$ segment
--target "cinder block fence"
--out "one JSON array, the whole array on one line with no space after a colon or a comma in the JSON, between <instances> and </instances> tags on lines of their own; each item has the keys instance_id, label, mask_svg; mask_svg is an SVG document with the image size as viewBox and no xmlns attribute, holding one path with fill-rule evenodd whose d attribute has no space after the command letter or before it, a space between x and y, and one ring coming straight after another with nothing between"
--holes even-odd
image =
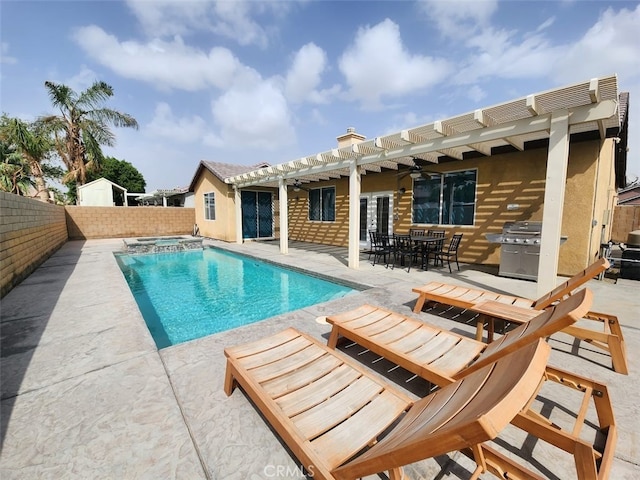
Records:
<instances>
[{"instance_id":1,"label":"cinder block fence","mask_svg":"<svg viewBox=\"0 0 640 480\"><path fill-rule=\"evenodd\" d=\"M16 285L30 274L69 239L121 238L147 236L184 235L192 233L195 220L195 208L161 207L98 207L58 206L0 191L0 297L4 296Z\"/></svg>"}]
</instances>

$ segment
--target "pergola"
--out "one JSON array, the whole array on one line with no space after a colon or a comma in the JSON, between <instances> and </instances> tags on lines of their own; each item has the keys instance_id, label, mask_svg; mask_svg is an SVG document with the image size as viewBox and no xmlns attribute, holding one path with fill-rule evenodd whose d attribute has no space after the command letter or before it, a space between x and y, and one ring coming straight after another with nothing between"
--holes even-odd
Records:
<instances>
[{"instance_id":1,"label":"pergola","mask_svg":"<svg viewBox=\"0 0 640 480\"><path fill-rule=\"evenodd\" d=\"M538 290L541 294L555 287L558 266L559 250L570 137L604 138L618 135L620 127L617 77L613 75L526 96L522 98L368 140L346 147L333 149L280 164L258 169L224 180L235 188L238 243L242 242L240 189L254 186L279 188L280 216L280 250L282 254L288 254L288 198L287 187L295 181L305 183L349 177L349 237L348 264L350 268L359 269L359 199L361 191L361 175L386 169L398 169L400 165L415 166L417 161L438 163L446 157L449 162L481 155L488 156L509 151L523 151L530 142L548 141L548 150L538 282Z\"/></svg>"}]
</instances>

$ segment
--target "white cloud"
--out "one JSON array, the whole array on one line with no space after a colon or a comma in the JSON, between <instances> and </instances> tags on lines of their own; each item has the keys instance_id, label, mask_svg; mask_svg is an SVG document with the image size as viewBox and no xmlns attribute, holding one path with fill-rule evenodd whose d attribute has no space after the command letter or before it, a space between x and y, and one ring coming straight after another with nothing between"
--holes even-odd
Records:
<instances>
[{"instance_id":1,"label":"white cloud","mask_svg":"<svg viewBox=\"0 0 640 480\"><path fill-rule=\"evenodd\" d=\"M9 49L9 43L5 42L1 42L0 45L0 63L10 64L14 64L18 61L17 60L16 58L8 55Z\"/></svg>"},{"instance_id":2,"label":"white cloud","mask_svg":"<svg viewBox=\"0 0 640 480\"><path fill-rule=\"evenodd\" d=\"M640 46L638 42L638 33L640 29L640 6L636 6L635 10L622 9L617 12L608 7L597 21L583 36L576 44L566 47L561 60L552 71L552 77L560 82L571 82L593 77L616 73L622 78L629 81L640 79Z\"/></svg>"},{"instance_id":3,"label":"white cloud","mask_svg":"<svg viewBox=\"0 0 640 480\"><path fill-rule=\"evenodd\" d=\"M327 57L325 51L313 43L308 43L301 48L296 54L289 70L286 75L285 84L285 91L287 99L295 103L309 102L310 103L321 104L329 102L340 90L340 85L335 85L328 89L317 90L327 65Z\"/></svg>"},{"instance_id":4,"label":"white cloud","mask_svg":"<svg viewBox=\"0 0 640 480\"><path fill-rule=\"evenodd\" d=\"M202 141L205 136L207 129L206 123L200 116L194 115L190 117L177 118L173 113L171 108L166 102L160 102L156 106L152 120L144 128L144 133L160 138L183 143Z\"/></svg>"},{"instance_id":5,"label":"white cloud","mask_svg":"<svg viewBox=\"0 0 640 480\"><path fill-rule=\"evenodd\" d=\"M289 9L288 2L264 2L241 0L209 0L187 1L165 0L128 0L127 4L138 20L146 33L151 37L158 37L179 35L184 36L198 32L211 32L231 39L242 45L256 45L263 48L267 46L269 39L269 32L273 27L265 27L264 16L269 13L281 14ZM254 16L260 16L260 21L255 21Z\"/></svg>"},{"instance_id":6,"label":"white cloud","mask_svg":"<svg viewBox=\"0 0 640 480\"><path fill-rule=\"evenodd\" d=\"M78 45L97 62L126 78L130 78L150 83L160 88L174 88L191 91L201 90L213 86L220 88L227 88L242 70L247 70L228 49L217 47L207 52L186 45L178 35L171 42L155 39L145 43L134 41L120 41L97 26L88 26L78 29L73 36Z\"/></svg>"},{"instance_id":7,"label":"white cloud","mask_svg":"<svg viewBox=\"0 0 640 480\"><path fill-rule=\"evenodd\" d=\"M537 78L543 78L549 76L560 58L564 55L566 48L562 46L552 46L542 35L535 35L527 36L522 42L518 43L514 40L515 32L487 28L468 40L466 45L473 49L466 60L462 62L453 80L459 84L469 84L492 78L522 78L526 79Z\"/></svg>"},{"instance_id":8,"label":"white cloud","mask_svg":"<svg viewBox=\"0 0 640 480\"><path fill-rule=\"evenodd\" d=\"M348 47L339 60L339 67L344 75L349 86L349 99L360 100L366 108L379 108L382 97L397 97L428 88L443 80L451 72L451 66L447 60L420 55L413 55L406 50L400 37L399 26L392 21L387 19L373 27L360 28L352 45Z\"/></svg>"},{"instance_id":9,"label":"white cloud","mask_svg":"<svg viewBox=\"0 0 640 480\"><path fill-rule=\"evenodd\" d=\"M212 146L219 147L223 146L232 150L250 148L271 150L295 143L295 132L292 126L290 113L283 93L273 82L268 80L259 82L242 82L227 91L212 103L212 111L215 123L219 130L219 134L210 134L207 138L207 142Z\"/></svg>"},{"instance_id":10,"label":"white cloud","mask_svg":"<svg viewBox=\"0 0 640 480\"><path fill-rule=\"evenodd\" d=\"M138 20L144 30L149 36L156 37L190 34L190 31L210 28L209 17L212 10L213 2L203 1L189 1L177 2L173 0L156 0L152 1L142 0L127 0L127 4Z\"/></svg>"},{"instance_id":11,"label":"white cloud","mask_svg":"<svg viewBox=\"0 0 640 480\"><path fill-rule=\"evenodd\" d=\"M94 71L87 67L83 65L78 73L62 82L64 84L69 86L75 91L79 93L80 92L87 89L89 87L94 83L99 80L99 76Z\"/></svg>"},{"instance_id":12,"label":"white cloud","mask_svg":"<svg viewBox=\"0 0 640 480\"><path fill-rule=\"evenodd\" d=\"M467 97L473 101L473 102L477 103L484 99L487 95L486 91L485 91L477 85L473 86L467 90Z\"/></svg>"},{"instance_id":13,"label":"white cloud","mask_svg":"<svg viewBox=\"0 0 640 480\"><path fill-rule=\"evenodd\" d=\"M423 0L419 2L422 9L443 35L447 37L459 40L460 38L474 33L479 28L487 27L491 17L498 9L498 0L449 0L445 1L441 0Z\"/></svg>"}]
</instances>

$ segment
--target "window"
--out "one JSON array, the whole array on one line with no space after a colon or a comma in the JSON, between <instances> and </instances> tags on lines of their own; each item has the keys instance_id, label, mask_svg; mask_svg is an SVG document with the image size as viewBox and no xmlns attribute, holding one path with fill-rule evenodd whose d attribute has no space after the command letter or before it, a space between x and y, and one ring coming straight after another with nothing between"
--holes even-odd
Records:
<instances>
[{"instance_id":1,"label":"window","mask_svg":"<svg viewBox=\"0 0 640 480\"><path fill-rule=\"evenodd\" d=\"M204 193L204 208L205 220L215 220L215 193L211 192L212 193Z\"/></svg>"},{"instance_id":2,"label":"window","mask_svg":"<svg viewBox=\"0 0 640 480\"><path fill-rule=\"evenodd\" d=\"M335 221L335 187L323 187L325 188L309 189L309 220L316 221Z\"/></svg>"},{"instance_id":3,"label":"window","mask_svg":"<svg viewBox=\"0 0 640 480\"><path fill-rule=\"evenodd\" d=\"M431 174L427 177L414 180L412 223L417 224L464 225L473 225L475 210L477 171L472 169L467 171L439 174Z\"/></svg>"}]
</instances>

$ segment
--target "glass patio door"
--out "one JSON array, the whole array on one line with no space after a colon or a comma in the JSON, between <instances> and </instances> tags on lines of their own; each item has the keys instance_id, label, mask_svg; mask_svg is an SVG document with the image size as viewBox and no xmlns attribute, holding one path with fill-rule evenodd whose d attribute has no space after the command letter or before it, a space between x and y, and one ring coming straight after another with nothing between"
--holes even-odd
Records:
<instances>
[{"instance_id":1,"label":"glass patio door","mask_svg":"<svg viewBox=\"0 0 640 480\"><path fill-rule=\"evenodd\" d=\"M360 246L367 249L370 245L370 240L369 231L376 231L380 233L393 234L393 220L392 216L393 206L393 192L374 192L370 193L361 194L360 199Z\"/></svg>"},{"instance_id":2,"label":"glass patio door","mask_svg":"<svg viewBox=\"0 0 640 480\"><path fill-rule=\"evenodd\" d=\"M258 238L273 238L273 232L274 228L273 221L273 198L271 192L249 191L242 190L241 193L242 215L242 226L243 238L251 239Z\"/></svg>"}]
</instances>

